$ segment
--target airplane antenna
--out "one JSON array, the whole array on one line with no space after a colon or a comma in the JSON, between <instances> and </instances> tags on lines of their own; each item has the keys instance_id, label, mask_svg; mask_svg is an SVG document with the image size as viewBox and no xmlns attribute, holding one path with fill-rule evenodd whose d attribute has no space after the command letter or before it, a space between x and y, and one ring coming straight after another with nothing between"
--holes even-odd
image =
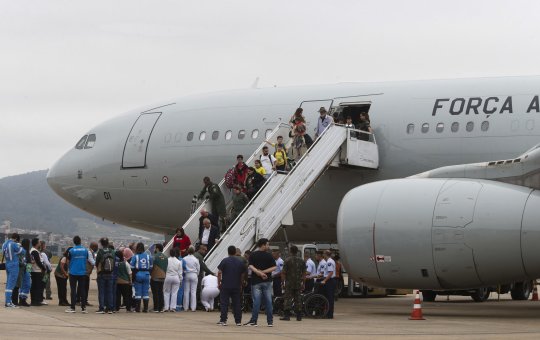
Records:
<instances>
[{"instance_id":1,"label":"airplane antenna","mask_svg":"<svg viewBox=\"0 0 540 340\"><path fill-rule=\"evenodd\" d=\"M259 78L260 77L256 77L256 78L254 82L251 86L252 89L256 89L258 88Z\"/></svg>"}]
</instances>

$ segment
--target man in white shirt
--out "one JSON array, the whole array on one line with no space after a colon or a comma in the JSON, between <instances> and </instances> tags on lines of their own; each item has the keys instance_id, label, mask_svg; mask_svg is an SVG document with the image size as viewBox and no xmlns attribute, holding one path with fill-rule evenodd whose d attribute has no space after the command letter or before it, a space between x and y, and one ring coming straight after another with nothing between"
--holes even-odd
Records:
<instances>
[{"instance_id":1,"label":"man in white shirt","mask_svg":"<svg viewBox=\"0 0 540 340\"><path fill-rule=\"evenodd\" d=\"M209 252L218 240L219 236L219 230L217 226L211 225L211 221L208 217L203 220L203 227L199 231L199 238L200 244L207 246Z\"/></svg>"},{"instance_id":2,"label":"man in white shirt","mask_svg":"<svg viewBox=\"0 0 540 340\"><path fill-rule=\"evenodd\" d=\"M323 288L322 291L325 296L329 302L329 308L327 313L326 318L333 319L335 291L336 287L336 281L335 277L336 273L335 263L331 256L330 250L326 250L324 253L324 257L326 264L321 284Z\"/></svg>"},{"instance_id":3,"label":"man in white shirt","mask_svg":"<svg viewBox=\"0 0 540 340\"><path fill-rule=\"evenodd\" d=\"M317 269L315 264L313 260L310 258L309 253L306 252L304 255L304 259L306 263L306 275L305 288L305 292L308 293L313 291L314 283L314 281L318 274L317 273Z\"/></svg>"},{"instance_id":4,"label":"man in white shirt","mask_svg":"<svg viewBox=\"0 0 540 340\"><path fill-rule=\"evenodd\" d=\"M269 150L267 146L263 146L263 153L260 157L261 164L265 170L267 175L267 177L269 177L275 169L275 164L276 160L274 156L270 154L269 155Z\"/></svg>"},{"instance_id":5,"label":"man in white shirt","mask_svg":"<svg viewBox=\"0 0 540 340\"><path fill-rule=\"evenodd\" d=\"M333 122L333 118L327 114L326 108L322 107L319 110L320 116L317 121L317 126L315 130L317 139L319 137L320 137L327 127Z\"/></svg>"}]
</instances>

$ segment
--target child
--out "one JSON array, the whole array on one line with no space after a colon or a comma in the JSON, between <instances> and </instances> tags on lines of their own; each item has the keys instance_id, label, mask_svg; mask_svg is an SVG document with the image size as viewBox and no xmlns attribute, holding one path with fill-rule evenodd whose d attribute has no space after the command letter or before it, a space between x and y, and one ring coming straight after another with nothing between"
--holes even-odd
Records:
<instances>
[{"instance_id":1,"label":"child","mask_svg":"<svg viewBox=\"0 0 540 340\"><path fill-rule=\"evenodd\" d=\"M287 156L283 146L279 144L277 144L277 150L274 154L275 160L276 158L276 170L279 171L286 171L287 169Z\"/></svg>"},{"instance_id":2,"label":"child","mask_svg":"<svg viewBox=\"0 0 540 340\"><path fill-rule=\"evenodd\" d=\"M255 168L256 172L260 174L261 175L266 178L266 171L262 164L260 160L255 160L254 165L255 163Z\"/></svg>"}]
</instances>

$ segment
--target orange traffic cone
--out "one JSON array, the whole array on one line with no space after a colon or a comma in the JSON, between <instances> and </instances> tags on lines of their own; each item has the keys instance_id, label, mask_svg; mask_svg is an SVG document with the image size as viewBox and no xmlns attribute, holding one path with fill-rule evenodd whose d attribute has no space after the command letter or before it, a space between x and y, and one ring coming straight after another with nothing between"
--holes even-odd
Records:
<instances>
[{"instance_id":1,"label":"orange traffic cone","mask_svg":"<svg viewBox=\"0 0 540 340\"><path fill-rule=\"evenodd\" d=\"M413 308L413 310L410 317L409 316L409 320L425 320L423 317L422 312L420 296L420 294L419 290L417 290Z\"/></svg>"},{"instance_id":2,"label":"orange traffic cone","mask_svg":"<svg viewBox=\"0 0 540 340\"><path fill-rule=\"evenodd\" d=\"M537 284L535 279L533 282L533 292L531 301L539 301L538 295Z\"/></svg>"}]
</instances>

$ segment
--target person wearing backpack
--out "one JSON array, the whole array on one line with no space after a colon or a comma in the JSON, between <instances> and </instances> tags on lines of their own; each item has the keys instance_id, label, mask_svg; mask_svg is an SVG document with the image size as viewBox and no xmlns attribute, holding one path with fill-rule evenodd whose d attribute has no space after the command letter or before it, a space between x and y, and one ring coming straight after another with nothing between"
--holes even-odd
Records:
<instances>
[{"instance_id":1,"label":"person wearing backpack","mask_svg":"<svg viewBox=\"0 0 540 340\"><path fill-rule=\"evenodd\" d=\"M275 166L277 171L286 171L287 169L287 162L288 164L286 152L284 150L282 146L278 145L277 150L274 154L274 156L276 160L275 162Z\"/></svg>"},{"instance_id":2,"label":"person wearing backpack","mask_svg":"<svg viewBox=\"0 0 540 340\"><path fill-rule=\"evenodd\" d=\"M97 276L98 292L99 308L96 314L106 314L104 313L112 314L114 309L113 294L113 274L115 266L115 257L114 250L109 249L109 239L104 237L99 240L102 248L98 250L96 258Z\"/></svg>"}]
</instances>

